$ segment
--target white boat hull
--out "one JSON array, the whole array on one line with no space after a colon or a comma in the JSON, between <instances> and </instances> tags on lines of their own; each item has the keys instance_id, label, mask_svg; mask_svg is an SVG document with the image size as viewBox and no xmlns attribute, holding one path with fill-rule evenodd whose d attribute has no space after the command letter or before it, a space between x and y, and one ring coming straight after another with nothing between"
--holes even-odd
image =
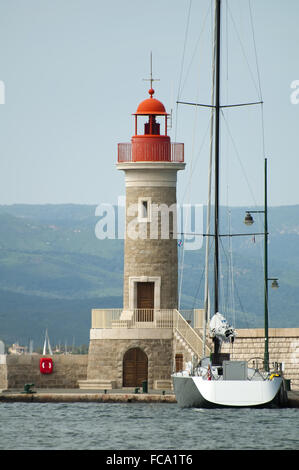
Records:
<instances>
[{"instance_id":1,"label":"white boat hull","mask_svg":"<svg viewBox=\"0 0 299 470\"><path fill-rule=\"evenodd\" d=\"M178 404L182 407L197 407L201 408L222 407L254 407L277 406L282 406L285 401L285 395L282 377L275 377L271 380L207 380L197 376L190 376L175 374L172 376L173 382L174 390Z\"/></svg>"}]
</instances>

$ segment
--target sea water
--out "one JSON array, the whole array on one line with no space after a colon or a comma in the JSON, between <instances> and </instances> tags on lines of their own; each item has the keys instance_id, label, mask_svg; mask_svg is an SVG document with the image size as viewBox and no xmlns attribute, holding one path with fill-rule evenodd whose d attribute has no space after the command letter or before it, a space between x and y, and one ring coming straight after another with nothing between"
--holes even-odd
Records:
<instances>
[{"instance_id":1,"label":"sea water","mask_svg":"<svg viewBox=\"0 0 299 470\"><path fill-rule=\"evenodd\" d=\"M181 409L175 404L156 404L132 403L128 404L88 403L0 403L0 450L158 450L241 450L299 450L299 409L216 409L212 410L198 409Z\"/></svg>"}]
</instances>

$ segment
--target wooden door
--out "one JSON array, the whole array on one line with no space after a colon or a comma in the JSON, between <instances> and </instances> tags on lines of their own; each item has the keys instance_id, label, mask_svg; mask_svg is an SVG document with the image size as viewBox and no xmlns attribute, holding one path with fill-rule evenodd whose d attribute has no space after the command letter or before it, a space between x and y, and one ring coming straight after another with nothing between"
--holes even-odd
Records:
<instances>
[{"instance_id":1,"label":"wooden door","mask_svg":"<svg viewBox=\"0 0 299 470\"><path fill-rule=\"evenodd\" d=\"M154 282L138 282L137 285L137 321L153 321L154 297Z\"/></svg>"},{"instance_id":2,"label":"wooden door","mask_svg":"<svg viewBox=\"0 0 299 470\"><path fill-rule=\"evenodd\" d=\"M183 369L183 354L178 353L178 354L175 355L175 371L178 372L182 371Z\"/></svg>"},{"instance_id":3,"label":"wooden door","mask_svg":"<svg viewBox=\"0 0 299 470\"><path fill-rule=\"evenodd\" d=\"M127 351L124 356L123 361L123 387L141 387L143 381L148 379L148 359L146 354L139 348L132 348Z\"/></svg>"}]
</instances>

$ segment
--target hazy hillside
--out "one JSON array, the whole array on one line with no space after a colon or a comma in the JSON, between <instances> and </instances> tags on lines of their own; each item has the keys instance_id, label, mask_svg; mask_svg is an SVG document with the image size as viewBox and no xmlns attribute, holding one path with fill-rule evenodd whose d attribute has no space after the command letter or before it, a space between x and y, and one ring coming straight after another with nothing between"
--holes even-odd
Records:
<instances>
[{"instance_id":1,"label":"hazy hillside","mask_svg":"<svg viewBox=\"0 0 299 470\"><path fill-rule=\"evenodd\" d=\"M123 240L99 240L95 235L95 227L99 217L95 216L95 206L65 205L14 205L0 207L0 338L8 343L16 341L26 345L33 338L35 346L42 343L46 327L53 343L83 344L88 342L90 323L90 309L97 307L122 307ZM258 236L243 237L223 238L221 242L223 284L221 288L222 307L229 315L232 305L236 310L235 323L237 327L263 327L263 238ZM269 290L270 327L299 327L298 307L299 303L299 206L269 208L269 277L279 277L280 290ZM204 261L204 249L189 252L179 247L180 272L183 276L181 286L181 308L202 307L204 281L203 277ZM245 212L244 208L233 208L222 217L222 233L227 233L229 224L233 233L263 232L262 220L249 228L243 224ZM228 283L225 276L232 259L235 283ZM231 259L229 241L234 249ZM235 299L234 306L232 300L232 291Z\"/></svg>"}]
</instances>

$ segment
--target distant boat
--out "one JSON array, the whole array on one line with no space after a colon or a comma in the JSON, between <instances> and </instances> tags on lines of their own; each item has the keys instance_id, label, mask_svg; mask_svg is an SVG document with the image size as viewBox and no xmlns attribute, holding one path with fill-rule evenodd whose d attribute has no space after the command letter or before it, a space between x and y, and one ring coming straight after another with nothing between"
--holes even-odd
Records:
<instances>
[{"instance_id":1,"label":"distant boat","mask_svg":"<svg viewBox=\"0 0 299 470\"><path fill-rule=\"evenodd\" d=\"M53 355L52 349L50 343L49 337L48 334L48 330L46 329L44 344L43 351L43 355L47 355L47 348L49 352L48 354L50 355Z\"/></svg>"}]
</instances>

